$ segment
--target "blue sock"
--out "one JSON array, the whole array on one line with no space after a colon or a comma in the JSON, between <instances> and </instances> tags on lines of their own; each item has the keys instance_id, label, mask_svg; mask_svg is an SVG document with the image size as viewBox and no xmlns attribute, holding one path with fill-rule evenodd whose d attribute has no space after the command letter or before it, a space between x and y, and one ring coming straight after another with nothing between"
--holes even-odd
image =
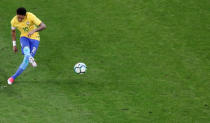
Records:
<instances>
[{"instance_id":1,"label":"blue sock","mask_svg":"<svg viewBox=\"0 0 210 123\"><path fill-rule=\"evenodd\" d=\"M28 54L30 54L30 49L27 47L26 46L23 50L25 55L24 54L24 59L22 63L16 72L12 77L14 79L16 79L20 74L21 76L21 74L27 67L29 63L29 57L32 56Z\"/></svg>"},{"instance_id":2,"label":"blue sock","mask_svg":"<svg viewBox=\"0 0 210 123\"><path fill-rule=\"evenodd\" d=\"M17 72L11 77L14 79L16 79L24 70L20 68L18 68Z\"/></svg>"}]
</instances>

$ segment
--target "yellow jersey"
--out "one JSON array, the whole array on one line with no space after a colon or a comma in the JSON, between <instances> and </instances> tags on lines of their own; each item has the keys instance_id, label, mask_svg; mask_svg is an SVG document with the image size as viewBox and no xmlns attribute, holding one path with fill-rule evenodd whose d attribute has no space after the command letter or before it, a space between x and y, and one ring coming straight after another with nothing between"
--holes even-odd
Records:
<instances>
[{"instance_id":1,"label":"yellow jersey","mask_svg":"<svg viewBox=\"0 0 210 123\"><path fill-rule=\"evenodd\" d=\"M25 17L23 21L21 22L18 21L17 16L13 17L13 19L11 21L11 26L12 30L16 29L17 28L21 33L20 37L25 37L32 39L34 39L40 41L40 37L38 32L36 32L32 35L29 37L28 37L28 33L32 30L36 29L38 25L42 24L41 23L41 20L34 15L33 13L27 12Z\"/></svg>"}]
</instances>

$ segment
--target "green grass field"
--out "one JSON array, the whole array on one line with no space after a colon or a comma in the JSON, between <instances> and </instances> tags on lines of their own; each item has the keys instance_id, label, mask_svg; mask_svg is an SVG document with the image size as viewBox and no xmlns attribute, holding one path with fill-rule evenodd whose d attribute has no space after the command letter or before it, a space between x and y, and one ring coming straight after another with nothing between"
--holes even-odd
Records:
<instances>
[{"instance_id":1,"label":"green grass field","mask_svg":"<svg viewBox=\"0 0 210 123\"><path fill-rule=\"evenodd\" d=\"M196 0L134 0L35 0L0 0L0 113L0 123L22 123L26 122L35 123L136 123L210 123L210 6L210 0L204 0L200 1ZM40 33L41 37L41 43L35 58L38 63L38 68L34 69L30 66L27 69L16 81L14 85L8 87L7 82L8 77L15 73L23 58L20 51L20 45L18 44L19 51L17 55L13 53L10 32L10 21L15 14L16 8L23 6L31 12L35 14L47 25L47 29ZM87 73L83 75L74 74L73 67L77 62L83 62L87 64L88 68Z\"/></svg>"}]
</instances>

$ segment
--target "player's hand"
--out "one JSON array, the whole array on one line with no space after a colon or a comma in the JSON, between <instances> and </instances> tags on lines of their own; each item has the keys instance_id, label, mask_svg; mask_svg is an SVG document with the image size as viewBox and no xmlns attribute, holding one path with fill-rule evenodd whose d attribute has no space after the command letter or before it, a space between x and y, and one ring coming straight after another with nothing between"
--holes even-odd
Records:
<instances>
[{"instance_id":1,"label":"player's hand","mask_svg":"<svg viewBox=\"0 0 210 123\"><path fill-rule=\"evenodd\" d=\"M18 50L16 46L13 46L13 50L16 54L18 51Z\"/></svg>"},{"instance_id":2,"label":"player's hand","mask_svg":"<svg viewBox=\"0 0 210 123\"><path fill-rule=\"evenodd\" d=\"M28 37L29 37L35 33L35 30L33 30L28 33Z\"/></svg>"}]
</instances>

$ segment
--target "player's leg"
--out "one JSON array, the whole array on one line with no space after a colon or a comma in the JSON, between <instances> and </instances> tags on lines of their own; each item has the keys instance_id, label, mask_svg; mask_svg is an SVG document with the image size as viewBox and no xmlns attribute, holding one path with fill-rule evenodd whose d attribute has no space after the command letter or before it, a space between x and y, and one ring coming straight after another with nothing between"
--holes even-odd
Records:
<instances>
[{"instance_id":1,"label":"player's leg","mask_svg":"<svg viewBox=\"0 0 210 123\"><path fill-rule=\"evenodd\" d=\"M39 46L39 43L40 41L34 39L30 39L30 51L32 58L29 59L29 61L32 65L37 63L35 61L34 58L34 57L36 53ZM37 65L36 64L36 66L37 66Z\"/></svg>"},{"instance_id":2,"label":"player's leg","mask_svg":"<svg viewBox=\"0 0 210 123\"><path fill-rule=\"evenodd\" d=\"M31 43L30 47L30 51L33 58L34 57L38 49L40 41L32 39L30 39L30 45Z\"/></svg>"},{"instance_id":3,"label":"player's leg","mask_svg":"<svg viewBox=\"0 0 210 123\"><path fill-rule=\"evenodd\" d=\"M23 61L14 75L8 79L8 84L12 84L17 77L26 69L29 63L29 58L32 57L30 53L30 46L28 38L22 37L20 38L22 53L24 54L24 58Z\"/></svg>"}]
</instances>

